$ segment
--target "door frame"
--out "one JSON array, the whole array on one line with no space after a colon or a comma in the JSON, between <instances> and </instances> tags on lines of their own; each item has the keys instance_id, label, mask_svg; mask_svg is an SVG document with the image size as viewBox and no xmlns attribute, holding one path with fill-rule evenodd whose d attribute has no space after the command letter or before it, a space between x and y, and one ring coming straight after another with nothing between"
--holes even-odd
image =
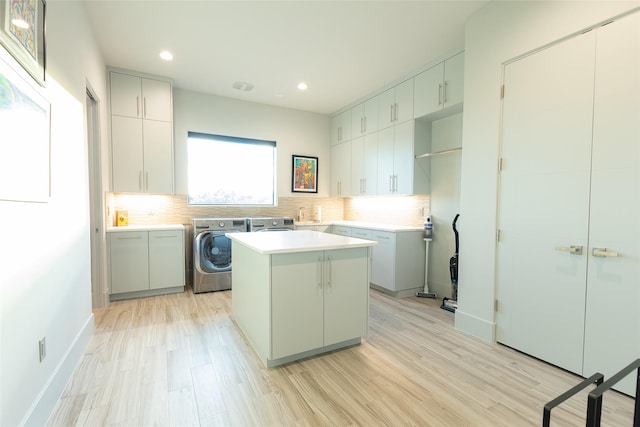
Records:
<instances>
[{"instance_id":1,"label":"door frame","mask_svg":"<svg viewBox=\"0 0 640 427\"><path fill-rule=\"evenodd\" d=\"M90 229L91 263L91 291L92 309L101 308L106 308L109 302L105 276L106 257L105 252L105 228L104 205L102 178L102 161L100 127L100 100L95 91L87 81L86 88L85 110L86 119L89 191Z\"/></svg>"}]
</instances>

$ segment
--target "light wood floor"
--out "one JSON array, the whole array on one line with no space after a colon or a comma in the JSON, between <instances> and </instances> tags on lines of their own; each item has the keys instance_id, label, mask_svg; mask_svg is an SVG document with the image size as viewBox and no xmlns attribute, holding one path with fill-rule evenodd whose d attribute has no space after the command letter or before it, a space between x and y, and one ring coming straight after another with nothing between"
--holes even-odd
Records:
<instances>
[{"instance_id":1,"label":"light wood floor","mask_svg":"<svg viewBox=\"0 0 640 427\"><path fill-rule=\"evenodd\" d=\"M486 344L453 329L453 314L439 309L439 301L417 298L395 299L371 290L369 335L361 345L271 369L263 368L232 320L231 291L195 295L191 292L111 303L110 308L95 312L95 333L48 424L52 426L153 425L190 426L228 425L239 426L335 426L352 425L375 426L518 426L541 425L543 405L578 382L578 377L500 345ZM603 425L631 426L633 400L616 392L604 398ZM553 412L552 425L573 426L585 425L586 391Z\"/></svg>"}]
</instances>

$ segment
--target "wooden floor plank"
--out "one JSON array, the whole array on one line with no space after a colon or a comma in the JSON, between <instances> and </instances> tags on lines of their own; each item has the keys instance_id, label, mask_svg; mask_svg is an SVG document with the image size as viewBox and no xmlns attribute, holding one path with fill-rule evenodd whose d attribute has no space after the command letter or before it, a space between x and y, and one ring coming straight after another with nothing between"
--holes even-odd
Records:
<instances>
[{"instance_id":1,"label":"wooden floor plank","mask_svg":"<svg viewBox=\"0 0 640 427\"><path fill-rule=\"evenodd\" d=\"M398 300L371 289L369 333L360 345L270 369L264 368L251 347L234 323L231 305L232 291L194 294L189 290L184 293L114 302L106 309L95 311L95 333L48 423L52 426L86 425L249 426L325 426L360 425L480 426L539 426L541 422L543 405L580 381L579 377L501 345L483 342L455 330L453 314L439 308L440 301L411 297ZM605 397L602 426L631 425L633 399L615 392ZM584 425L587 390L553 411L554 425Z\"/></svg>"}]
</instances>

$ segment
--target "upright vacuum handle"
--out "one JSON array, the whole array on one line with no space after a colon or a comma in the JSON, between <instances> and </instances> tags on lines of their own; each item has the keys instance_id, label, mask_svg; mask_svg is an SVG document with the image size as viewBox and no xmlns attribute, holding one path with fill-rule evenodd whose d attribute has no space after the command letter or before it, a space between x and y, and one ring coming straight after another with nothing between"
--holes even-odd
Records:
<instances>
[{"instance_id":1,"label":"upright vacuum handle","mask_svg":"<svg viewBox=\"0 0 640 427\"><path fill-rule=\"evenodd\" d=\"M456 227L456 223L460 215L461 214L456 214L456 215L453 221L452 226L454 232L455 238L455 253L458 254L459 252L459 237L458 232Z\"/></svg>"}]
</instances>

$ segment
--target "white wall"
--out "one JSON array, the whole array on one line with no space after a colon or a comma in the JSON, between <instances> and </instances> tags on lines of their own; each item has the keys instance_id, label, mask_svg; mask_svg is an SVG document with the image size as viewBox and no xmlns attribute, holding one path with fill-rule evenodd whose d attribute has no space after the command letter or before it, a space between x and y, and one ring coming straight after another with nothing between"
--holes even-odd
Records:
<instances>
[{"instance_id":1,"label":"white wall","mask_svg":"<svg viewBox=\"0 0 640 427\"><path fill-rule=\"evenodd\" d=\"M584 2L492 2L472 16L466 26L465 63L465 85L461 193L461 215L458 226L461 236L459 284L459 307L456 314L456 328L488 341L495 341L494 305L495 291L495 238L496 226L499 143L500 127L500 104L499 94L504 62L584 29L616 15L640 6L640 2L621 2L588 1Z\"/></svg>"},{"instance_id":2,"label":"white wall","mask_svg":"<svg viewBox=\"0 0 640 427\"><path fill-rule=\"evenodd\" d=\"M451 222L460 210L461 151L442 155L431 157L430 174L431 181L430 202L430 210L434 227L433 239L430 244L428 278L430 291L437 293L439 297L451 297L451 281L449 267L449 260L455 251L455 240ZM461 147L462 141L463 113L461 113L432 122L431 143L431 152L436 152Z\"/></svg>"},{"instance_id":3,"label":"white wall","mask_svg":"<svg viewBox=\"0 0 640 427\"><path fill-rule=\"evenodd\" d=\"M41 91L51 104L51 197L48 203L21 203L0 201L0 252L1 256L0 279L0 426L44 425L77 363L93 331L91 304L87 153L84 106L86 85L88 80L102 100L106 100L106 81L104 65L87 24L83 3L49 0L47 6L47 87ZM46 335L47 356L41 364L38 357L38 340ZM6 142L0 128L0 144Z\"/></svg>"},{"instance_id":4,"label":"white wall","mask_svg":"<svg viewBox=\"0 0 640 427\"><path fill-rule=\"evenodd\" d=\"M278 184L277 193L278 197L288 197L300 195L291 193L291 158L292 154L318 156L318 197L329 197L329 159L330 121L329 116L254 103L217 96L182 90L174 88L175 179L175 194L187 195L187 135L188 131L277 141L277 180ZM302 196L310 197L307 193ZM213 166L216 160L212 159Z\"/></svg>"}]
</instances>

